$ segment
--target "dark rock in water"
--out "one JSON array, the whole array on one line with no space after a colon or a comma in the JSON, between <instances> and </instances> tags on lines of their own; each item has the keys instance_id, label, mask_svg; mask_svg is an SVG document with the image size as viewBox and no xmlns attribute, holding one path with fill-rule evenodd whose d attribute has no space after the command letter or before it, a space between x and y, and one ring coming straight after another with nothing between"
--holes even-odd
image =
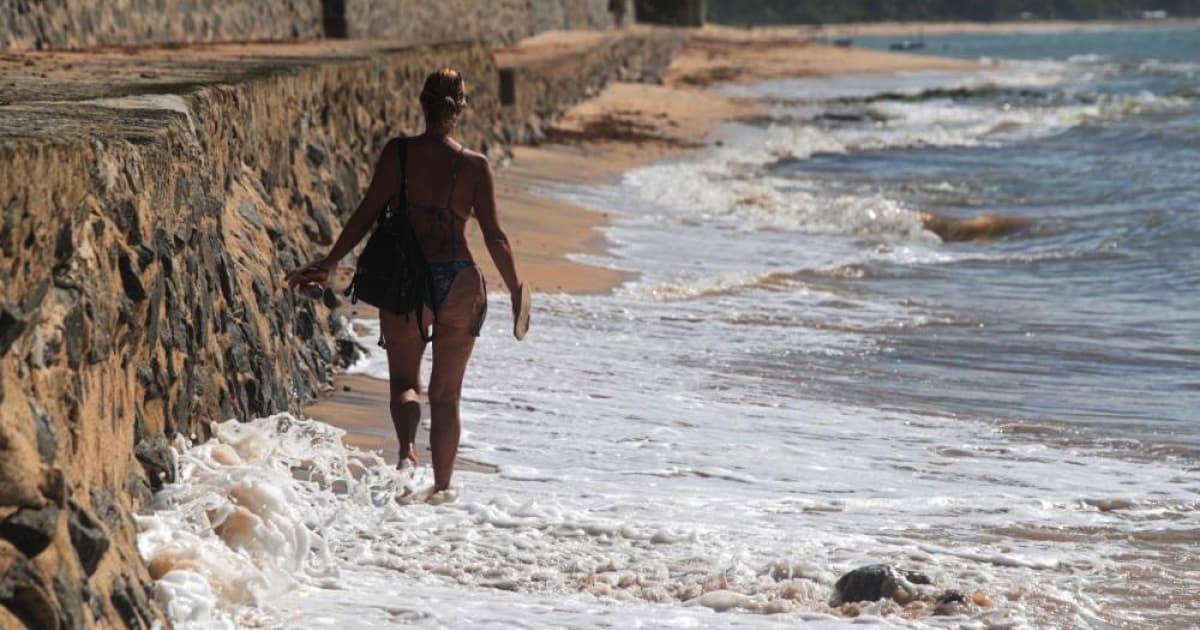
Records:
<instances>
[{"instance_id":1,"label":"dark rock in water","mask_svg":"<svg viewBox=\"0 0 1200 630\"><path fill-rule=\"evenodd\" d=\"M898 573L908 580L911 584L920 585L931 585L932 583L929 577L922 573L916 571L899 569Z\"/></svg>"},{"instance_id":2,"label":"dark rock in water","mask_svg":"<svg viewBox=\"0 0 1200 630\"><path fill-rule=\"evenodd\" d=\"M39 509L24 508L0 522L0 537L10 542L27 557L33 558L50 545L57 531L59 508L52 506Z\"/></svg>"},{"instance_id":3,"label":"dark rock in water","mask_svg":"<svg viewBox=\"0 0 1200 630\"><path fill-rule=\"evenodd\" d=\"M85 508L74 501L69 501L71 513L68 526L71 543L75 550L81 565L88 576L93 574L109 547L110 543L102 529L93 516L87 512Z\"/></svg>"},{"instance_id":4,"label":"dark rock in water","mask_svg":"<svg viewBox=\"0 0 1200 630\"><path fill-rule=\"evenodd\" d=\"M883 598L892 599L901 604L905 604L922 596L916 585L927 585L931 583L928 577L916 571L898 570L886 564L875 564L860 567L843 575L836 583L830 601L830 606L837 606L843 603L861 601L876 601Z\"/></svg>"},{"instance_id":5,"label":"dark rock in water","mask_svg":"<svg viewBox=\"0 0 1200 630\"><path fill-rule=\"evenodd\" d=\"M958 591L954 590L947 590L937 597L935 602L934 615L948 615L957 613L959 604L967 604L967 599L965 595Z\"/></svg>"},{"instance_id":6,"label":"dark rock in water","mask_svg":"<svg viewBox=\"0 0 1200 630\"><path fill-rule=\"evenodd\" d=\"M935 603L939 605L950 603L966 603L966 599L965 595L958 591L954 590L947 590L938 597Z\"/></svg>"},{"instance_id":7,"label":"dark rock in water","mask_svg":"<svg viewBox=\"0 0 1200 630\"><path fill-rule=\"evenodd\" d=\"M890 598L895 589L896 575L891 566L883 564L861 566L841 576L835 584L834 592L830 600L830 606L838 606L844 603L862 601L876 601L885 597Z\"/></svg>"},{"instance_id":8,"label":"dark rock in water","mask_svg":"<svg viewBox=\"0 0 1200 630\"><path fill-rule=\"evenodd\" d=\"M54 612L53 600L42 577L33 564L23 557L17 557L7 568L0 579L0 604L25 623L26 627L41 630L56 630L60 628L59 621Z\"/></svg>"}]
</instances>

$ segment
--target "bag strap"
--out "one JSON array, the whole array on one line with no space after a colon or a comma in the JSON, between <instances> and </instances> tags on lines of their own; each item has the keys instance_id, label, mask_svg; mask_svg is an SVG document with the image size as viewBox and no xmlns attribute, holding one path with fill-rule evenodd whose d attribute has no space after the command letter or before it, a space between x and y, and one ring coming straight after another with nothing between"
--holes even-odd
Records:
<instances>
[{"instance_id":1,"label":"bag strap","mask_svg":"<svg viewBox=\"0 0 1200 630\"><path fill-rule=\"evenodd\" d=\"M407 167L407 137L401 136L398 143L400 176L399 189L399 196L401 204L405 211L407 210L407 190L408 186Z\"/></svg>"},{"instance_id":2,"label":"bag strap","mask_svg":"<svg viewBox=\"0 0 1200 630\"><path fill-rule=\"evenodd\" d=\"M402 212L407 213L407 142L408 138L403 136L399 136L397 144L399 167L398 189L396 197L390 205L393 206L390 213L381 212L379 216L379 222L383 221L385 217L389 214L394 216Z\"/></svg>"}]
</instances>

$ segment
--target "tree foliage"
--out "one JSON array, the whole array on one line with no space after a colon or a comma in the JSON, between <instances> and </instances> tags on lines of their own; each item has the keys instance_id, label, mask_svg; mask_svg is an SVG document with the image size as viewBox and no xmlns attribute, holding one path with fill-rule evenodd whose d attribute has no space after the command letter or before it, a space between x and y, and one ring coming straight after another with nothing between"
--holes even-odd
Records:
<instances>
[{"instance_id":1,"label":"tree foliage","mask_svg":"<svg viewBox=\"0 0 1200 630\"><path fill-rule=\"evenodd\" d=\"M1200 15L1200 0L708 0L708 19L713 22L746 25L760 24L853 22L922 20L929 21L957 20L982 21L1016 20L1025 15L1040 19L1060 19L1081 20L1138 17L1145 11L1166 11L1170 16Z\"/></svg>"}]
</instances>

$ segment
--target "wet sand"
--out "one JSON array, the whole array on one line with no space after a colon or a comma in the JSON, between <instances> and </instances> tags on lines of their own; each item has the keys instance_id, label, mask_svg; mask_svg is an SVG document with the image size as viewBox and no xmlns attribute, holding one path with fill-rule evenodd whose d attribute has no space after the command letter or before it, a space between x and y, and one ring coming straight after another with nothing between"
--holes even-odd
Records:
<instances>
[{"instance_id":1,"label":"wet sand","mask_svg":"<svg viewBox=\"0 0 1200 630\"><path fill-rule=\"evenodd\" d=\"M502 223L515 249L520 277L537 292L602 293L617 287L628 277L623 271L571 262L570 254L604 255L605 243L602 230L608 215L554 198L544 191L575 185L616 180L624 172L647 163L677 157L715 142L715 128L722 121L754 116L757 105L720 94L711 88L717 84L785 77L883 72L925 69L965 69L974 64L922 56L847 49L804 41L797 37L795 28L779 34L751 33L735 29L705 27L692 33L667 73L665 85L614 83L590 100L573 107L547 132L548 142L539 147L517 147L510 163L497 165L497 193ZM389 417L386 382L360 376L338 375L329 396L304 409L304 415L344 428L348 445L381 450L387 461L396 461L398 447ZM475 223L468 227L472 250L487 279L490 292L506 291L485 250ZM376 317L371 307L342 305L342 312L349 317ZM417 438L423 461L428 462L428 436L423 426ZM460 470L494 471L485 463L460 461ZM351 269L339 270L342 284ZM508 321L508 311L491 315Z\"/></svg>"}]
</instances>

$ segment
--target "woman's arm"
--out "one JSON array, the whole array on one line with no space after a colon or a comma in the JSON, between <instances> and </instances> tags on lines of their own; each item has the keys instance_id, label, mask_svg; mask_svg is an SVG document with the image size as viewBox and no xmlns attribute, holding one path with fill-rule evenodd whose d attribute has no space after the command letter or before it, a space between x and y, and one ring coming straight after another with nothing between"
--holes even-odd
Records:
<instances>
[{"instance_id":1,"label":"woman's arm","mask_svg":"<svg viewBox=\"0 0 1200 630\"><path fill-rule=\"evenodd\" d=\"M510 243L499 223L498 213L495 195L494 174L489 161L483 155L478 158L482 163L482 174L479 182L475 189L474 202L474 212L479 223L487 249L509 292L514 298L514 308L521 289L521 283L518 276Z\"/></svg>"},{"instance_id":2,"label":"woman's arm","mask_svg":"<svg viewBox=\"0 0 1200 630\"><path fill-rule=\"evenodd\" d=\"M398 154L400 139L393 139L386 144L378 160L368 189L362 201L346 223L327 256L320 260L290 274L288 278L289 286L316 284L324 284L341 259L353 249L369 232L377 217L389 200L397 191L399 160Z\"/></svg>"}]
</instances>

